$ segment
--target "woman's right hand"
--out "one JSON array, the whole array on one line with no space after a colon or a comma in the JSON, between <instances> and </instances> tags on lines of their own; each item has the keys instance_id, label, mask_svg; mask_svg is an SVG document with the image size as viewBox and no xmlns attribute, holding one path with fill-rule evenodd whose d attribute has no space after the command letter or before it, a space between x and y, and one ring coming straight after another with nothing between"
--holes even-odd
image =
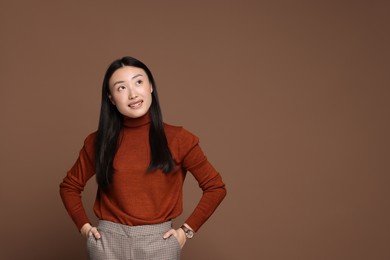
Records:
<instances>
[{"instance_id":1,"label":"woman's right hand","mask_svg":"<svg viewBox=\"0 0 390 260\"><path fill-rule=\"evenodd\" d=\"M85 238L89 238L90 236L94 236L95 239L100 239L101 237L101 236L96 227L94 227L88 223L85 223L80 230L80 232Z\"/></svg>"}]
</instances>

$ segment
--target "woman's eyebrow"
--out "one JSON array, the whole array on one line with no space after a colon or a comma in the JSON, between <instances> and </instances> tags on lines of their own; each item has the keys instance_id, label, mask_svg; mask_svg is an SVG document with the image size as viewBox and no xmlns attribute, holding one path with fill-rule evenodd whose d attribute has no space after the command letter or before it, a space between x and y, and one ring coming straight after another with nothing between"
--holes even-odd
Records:
<instances>
[{"instance_id":1,"label":"woman's eyebrow","mask_svg":"<svg viewBox=\"0 0 390 260\"><path fill-rule=\"evenodd\" d=\"M124 83L124 81L118 81L114 83L113 86L115 86L117 84Z\"/></svg>"},{"instance_id":2,"label":"woman's eyebrow","mask_svg":"<svg viewBox=\"0 0 390 260\"><path fill-rule=\"evenodd\" d=\"M138 77L143 76L142 74L138 74L134 76L130 79L134 79Z\"/></svg>"}]
</instances>

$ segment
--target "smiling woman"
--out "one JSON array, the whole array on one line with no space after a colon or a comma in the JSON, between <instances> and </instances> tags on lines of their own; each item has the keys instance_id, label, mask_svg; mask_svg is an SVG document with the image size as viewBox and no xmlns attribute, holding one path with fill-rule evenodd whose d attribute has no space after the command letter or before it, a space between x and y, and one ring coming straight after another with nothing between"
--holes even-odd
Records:
<instances>
[{"instance_id":1,"label":"smiling woman","mask_svg":"<svg viewBox=\"0 0 390 260\"><path fill-rule=\"evenodd\" d=\"M225 185L220 175L207 160L200 147L198 138L183 128L163 123L155 82L149 69L140 61L131 57L124 57L113 62L108 68L103 81L101 110L98 130L86 138L78 159L60 184L60 193L66 209L80 231L87 239L87 246L90 259L132 259L169 260L180 259L181 251L187 239L191 239L194 235L212 214L226 195ZM172 220L182 213L183 185L187 171L192 173L203 191L202 199L182 226L177 229L172 229ZM93 210L99 219L98 227L92 225L82 205L81 194L87 181L95 174L98 184L98 191Z\"/></svg>"},{"instance_id":2,"label":"smiling woman","mask_svg":"<svg viewBox=\"0 0 390 260\"><path fill-rule=\"evenodd\" d=\"M109 82L109 86L110 92L109 97L113 105L115 105L120 113L125 116L132 118L136 118L145 115L148 111L151 105L152 101L151 93L153 92L153 88L145 72L139 68L130 66L126 66L115 71Z\"/></svg>"}]
</instances>

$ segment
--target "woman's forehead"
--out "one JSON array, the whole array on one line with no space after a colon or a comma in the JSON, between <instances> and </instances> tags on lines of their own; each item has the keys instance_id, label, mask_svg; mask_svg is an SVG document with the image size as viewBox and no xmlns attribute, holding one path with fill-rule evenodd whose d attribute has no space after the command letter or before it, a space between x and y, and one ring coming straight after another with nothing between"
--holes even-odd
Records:
<instances>
[{"instance_id":1,"label":"woman's forehead","mask_svg":"<svg viewBox=\"0 0 390 260\"><path fill-rule=\"evenodd\" d=\"M146 76L146 75L145 71L141 68L130 66L125 66L116 70L112 75L110 79L110 84L114 84L114 82L120 80L124 81L128 81L138 77Z\"/></svg>"}]
</instances>

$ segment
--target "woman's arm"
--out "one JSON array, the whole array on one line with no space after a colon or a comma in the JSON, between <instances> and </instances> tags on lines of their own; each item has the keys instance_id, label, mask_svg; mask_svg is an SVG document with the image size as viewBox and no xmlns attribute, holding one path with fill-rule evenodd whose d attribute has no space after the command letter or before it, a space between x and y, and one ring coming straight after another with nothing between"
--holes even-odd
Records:
<instances>
[{"instance_id":1,"label":"woman's arm","mask_svg":"<svg viewBox=\"0 0 390 260\"><path fill-rule=\"evenodd\" d=\"M90 223L89 219L84 209L81 198L81 193L82 193L87 182L94 174L93 153L93 149L94 135L89 135L86 139L83 147L80 152L79 156L72 168L68 171L66 176L60 184L60 194L65 207L68 213L76 225L79 231L86 223Z\"/></svg>"},{"instance_id":2,"label":"woman's arm","mask_svg":"<svg viewBox=\"0 0 390 260\"><path fill-rule=\"evenodd\" d=\"M200 200L193 212L185 222L196 232L207 220L213 213L222 201L226 195L226 188L221 176L214 168L207 159L199 145L199 139L189 132L184 129L181 134L180 147L182 159L182 167L187 170L190 171L197 181L203 192Z\"/></svg>"}]
</instances>

